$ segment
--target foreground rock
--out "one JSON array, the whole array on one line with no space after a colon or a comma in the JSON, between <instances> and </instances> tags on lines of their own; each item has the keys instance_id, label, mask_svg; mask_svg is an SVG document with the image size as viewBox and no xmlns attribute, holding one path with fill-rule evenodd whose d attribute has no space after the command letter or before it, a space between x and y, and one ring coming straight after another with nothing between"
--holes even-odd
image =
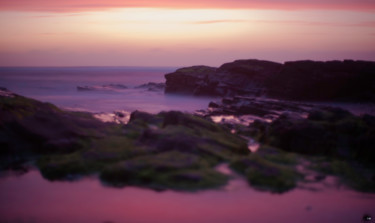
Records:
<instances>
[{"instance_id":1,"label":"foreground rock","mask_svg":"<svg viewBox=\"0 0 375 223\"><path fill-rule=\"evenodd\" d=\"M240 126L238 133L243 135L234 134L224 125L219 125L198 116L174 111L152 114L136 111L131 114L128 124L117 124L113 122L101 122L88 113L63 111L52 105L17 95L4 89L0 89L0 171L22 167L23 162L36 165L47 180L72 180L91 174L98 175L103 184L118 187L132 185L160 190L170 189L192 191L208 188L215 188L226 184L231 176L218 172L216 167L222 163L228 163L232 169L245 176L250 185L257 189L280 193L293 189L301 181L306 181L304 174L296 167L301 164L300 160L307 160L312 164L306 167L319 172L317 180L323 179L326 174L338 175L347 185L362 191L375 191L374 161L374 134L375 118L368 115L357 117L345 111L326 108L322 110L309 111L309 118L281 115L272 122L255 121L249 126ZM243 136L256 138L262 144L256 152L250 152L247 143ZM116 119L126 117L125 112L115 114ZM270 103L266 105L274 108L279 104Z\"/></svg>"},{"instance_id":2,"label":"foreground rock","mask_svg":"<svg viewBox=\"0 0 375 223\"><path fill-rule=\"evenodd\" d=\"M2 89L0 96L0 136L1 154L6 156L6 159L1 163L2 167L17 161L28 155L33 154L68 153L84 148L87 143L87 138L99 137L102 133L96 129L103 129L106 125L92 117L90 114L78 112L69 112L63 111L53 105L48 103L44 103L31 99L23 97Z\"/></svg>"},{"instance_id":3,"label":"foreground rock","mask_svg":"<svg viewBox=\"0 0 375 223\"><path fill-rule=\"evenodd\" d=\"M273 98L295 100L334 101L351 101L355 100L368 101L375 101L375 62L357 61L348 60L342 61L330 61L326 62L304 61L287 62L282 64L267 61L255 60L239 60L225 64L218 68L202 66L197 66L179 69L173 73L165 74L166 82L165 93L186 93L196 95L227 96L265 96Z\"/></svg>"},{"instance_id":4,"label":"foreground rock","mask_svg":"<svg viewBox=\"0 0 375 223\"><path fill-rule=\"evenodd\" d=\"M101 122L88 113L69 112L63 111L52 105L27 98L2 90L0 98L0 138L1 150L0 157L2 170L16 167L24 162L35 161L43 176L50 180L69 180L78 178L85 175L99 173L101 179L105 184L120 187L128 185L134 185L156 189L194 190L217 187L225 184L229 177L216 171L214 167L221 162L229 162L235 157L250 154L245 141L240 137L230 133L229 130L203 118L179 112L164 112L154 115L137 111L132 113L128 125Z\"/></svg>"},{"instance_id":5,"label":"foreground rock","mask_svg":"<svg viewBox=\"0 0 375 223\"><path fill-rule=\"evenodd\" d=\"M246 157L244 156L233 160L230 165L234 169L245 176L249 183L254 187L261 190L267 190L279 193L285 192L290 190L297 186L297 182L302 179L302 175L296 171L295 165L298 163L295 155L287 153L275 148L269 147L261 147L257 152Z\"/></svg>"},{"instance_id":6,"label":"foreground rock","mask_svg":"<svg viewBox=\"0 0 375 223\"><path fill-rule=\"evenodd\" d=\"M307 118L298 118L289 116L286 114L281 116L271 123L260 121L256 121L250 125L249 134L256 138L261 143L275 147L287 152L291 152L306 155L312 159L313 163L311 167L326 174L332 174L340 176L345 183L356 189L364 191L375 191L375 152L374 148L375 140L375 117L369 115L355 116L343 109L326 107L328 108L310 111Z\"/></svg>"},{"instance_id":7,"label":"foreground rock","mask_svg":"<svg viewBox=\"0 0 375 223\"><path fill-rule=\"evenodd\" d=\"M309 171L303 171L302 175L306 175L311 170L317 171L313 175L325 178L326 175L334 175L339 177L340 181L355 189L368 192L375 192L375 151L372 147L375 143L375 117L370 115L355 116L344 109L297 102L276 100L239 96L223 98L220 102L211 102L208 109L196 112L204 117L209 117L214 121L228 127L245 138L254 139L261 144L261 148L247 157L242 157L231 162L231 167L247 177L251 185L261 189L266 189L278 192L284 192L295 186L297 182L305 178L300 176L301 172L296 172L294 167L267 160L259 155L269 150L279 158L297 153L304 169ZM274 148L270 149L264 150L264 148Z\"/></svg>"},{"instance_id":8,"label":"foreground rock","mask_svg":"<svg viewBox=\"0 0 375 223\"><path fill-rule=\"evenodd\" d=\"M368 163L375 162L375 151L372 146L375 142L375 138L373 134L375 131L375 116L366 115L359 117L353 115L345 110L337 108L327 108L323 110L317 110L311 111L306 119L291 117L287 115L282 115L277 119L271 123L257 121L249 126L254 129L254 135L260 141L287 151L289 151L306 154L317 154L327 155L340 158L351 158Z\"/></svg>"},{"instance_id":9,"label":"foreground rock","mask_svg":"<svg viewBox=\"0 0 375 223\"><path fill-rule=\"evenodd\" d=\"M134 185L161 190L169 188L180 190L194 190L215 187L225 184L227 180L227 176L215 171L214 166L221 162L230 160L236 156L249 154L245 141L239 137L229 133L229 131L213 123L198 117L178 112L166 112L155 115L135 111L131 115L128 125L118 125L116 130L109 135L96 139L92 139L90 148L62 156L46 156L39 160L38 164L44 176L50 180L67 178L79 174L88 174L98 172L103 182L112 186L121 187L128 185Z\"/></svg>"},{"instance_id":10,"label":"foreground rock","mask_svg":"<svg viewBox=\"0 0 375 223\"><path fill-rule=\"evenodd\" d=\"M236 96L234 97L225 97L220 101L214 102L210 102L207 110L201 110L197 112L199 114L205 117L210 117L216 122L227 124L242 124L246 125L252 122L257 119L268 121L272 121L279 117L282 114L287 113L294 116L299 117L303 117L307 116L308 112L314 108L319 107L310 104L297 102L276 100L252 97ZM231 123L231 119L227 117L231 117L234 119L244 120L243 122L239 122Z\"/></svg>"},{"instance_id":11,"label":"foreground rock","mask_svg":"<svg viewBox=\"0 0 375 223\"><path fill-rule=\"evenodd\" d=\"M245 141L236 135L230 134L229 130L201 118L179 112L172 111L170 112L163 112L156 115L140 112L132 112L129 124L123 127L124 137L133 143L133 154L129 154L126 160L120 161L104 169L101 175L101 179L112 185L119 186L130 185L147 186L156 189L172 188L179 190L192 190L213 187L225 184L227 180L226 176L215 171L214 167L221 162L225 161L228 162L234 157L249 154Z\"/></svg>"}]
</instances>

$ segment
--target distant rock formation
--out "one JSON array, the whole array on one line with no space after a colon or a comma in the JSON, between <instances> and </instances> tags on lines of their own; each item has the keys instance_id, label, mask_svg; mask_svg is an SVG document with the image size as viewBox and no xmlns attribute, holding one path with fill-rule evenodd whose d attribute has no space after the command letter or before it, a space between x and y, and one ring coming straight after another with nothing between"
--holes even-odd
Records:
<instances>
[{"instance_id":1,"label":"distant rock formation","mask_svg":"<svg viewBox=\"0 0 375 223\"><path fill-rule=\"evenodd\" d=\"M83 86L77 86L77 91L93 91L118 92L122 92L123 90L132 89L132 88L137 89L144 89L148 91L163 91L165 87L165 83L161 83L149 82L138 86L132 87L130 88L124 85L120 84L111 84L103 85Z\"/></svg>"},{"instance_id":2,"label":"distant rock formation","mask_svg":"<svg viewBox=\"0 0 375 223\"><path fill-rule=\"evenodd\" d=\"M283 64L268 61L256 60L237 60L233 62L224 64L218 68L203 66L196 66L178 69L174 72L165 75L166 81L165 93L180 93L198 95L221 96L264 96L274 98L294 100L337 101L349 100L371 101L375 101L375 62L346 60L342 61L330 61L326 62L304 61L287 62Z\"/></svg>"},{"instance_id":3,"label":"distant rock formation","mask_svg":"<svg viewBox=\"0 0 375 223\"><path fill-rule=\"evenodd\" d=\"M127 89L128 87L124 85L120 84L107 84L109 85L92 86L77 86L77 90L80 91L113 91Z\"/></svg>"},{"instance_id":4,"label":"distant rock formation","mask_svg":"<svg viewBox=\"0 0 375 223\"><path fill-rule=\"evenodd\" d=\"M267 95L273 97L279 97L288 99L307 100L348 100L375 101L375 62L346 60L344 61L333 61L323 62L305 61L289 62L285 63L280 72L271 79L267 87L268 91Z\"/></svg>"},{"instance_id":5,"label":"distant rock formation","mask_svg":"<svg viewBox=\"0 0 375 223\"><path fill-rule=\"evenodd\" d=\"M149 91L159 91L164 90L165 86L165 83L160 83L150 82L145 84L144 84L134 87L137 89L147 89Z\"/></svg>"}]
</instances>

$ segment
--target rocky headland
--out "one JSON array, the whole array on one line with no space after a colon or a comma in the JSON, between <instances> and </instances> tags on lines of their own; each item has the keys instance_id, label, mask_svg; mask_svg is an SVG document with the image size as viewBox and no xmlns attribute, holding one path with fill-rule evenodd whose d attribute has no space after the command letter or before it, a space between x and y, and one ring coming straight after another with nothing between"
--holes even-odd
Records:
<instances>
[{"instance_id":1,"label":"rocky headland","mask_svg":"<svg viewBox=\"0 0 375 223\"><path fill-rule=\"evenodd\" d=\"M182 68L165 75L166 81L165 93L180 93L196 95L225 96L262 96L276 99L314 101L375 101L375 62L346 60L342 61L329 61L325 62L307 61L299 61L287 62L283 64L268 61L256 60L236 60L236 61L224 64L218 68L203 66L197 66Z\"/></svg>"}]
</instances>

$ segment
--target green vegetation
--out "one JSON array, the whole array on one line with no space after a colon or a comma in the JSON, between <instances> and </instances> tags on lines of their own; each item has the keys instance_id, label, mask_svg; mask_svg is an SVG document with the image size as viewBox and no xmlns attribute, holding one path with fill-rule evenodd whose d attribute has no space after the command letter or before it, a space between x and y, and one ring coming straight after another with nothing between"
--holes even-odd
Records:
<instances>
[{"instance_id":1,"label":"green vegetation","mask_svg":"<svg viewBox=\"0 0 375 223\"><path fill-rule=\"evenodd\" d=\"M112 165L104 169L100 176L103 181L111 185L119 187L127 185L134 185L153 188L159 190L170 188L177 190L193 190L216 187L225 184L228 178L228 177L213 170L205 159L193 154L185 153L174 151L170 151L152 155L142 156Z\"/></svg>"},{"instance_id":2,"label":"green vegetation","mask_svg":"<svg viewBox=\"0 0 375 223\"><path fill-rule=\"evenodd\" d=\"M230 166L238 172L245 175L249 183L254 187L261 190L265 190L277 193L282 193L290 190L296 187L298 180L302 178L302 175L295 170L295 166L297 163L296 156L293 154L287 153L274 148L266 147L262 147L256 152L245 157L245 156L235 159L231 162Z\"/></svg>"},{"instance_id":3,"label":"green vegetation","mask_svg":"<svg viewBox=\"0 0 375 223\"><path fill-rule=\"evenodd\" d=\"M310 168L321 173L329 175L333 175L339 177L340 181L346 185L356 190L367 192L375 192L374 169L366 167L359 163L354 161L339 160L335 159L330 159L326 157L315 157L311 158L312 162Z\"/></svg>"}]
</instances>

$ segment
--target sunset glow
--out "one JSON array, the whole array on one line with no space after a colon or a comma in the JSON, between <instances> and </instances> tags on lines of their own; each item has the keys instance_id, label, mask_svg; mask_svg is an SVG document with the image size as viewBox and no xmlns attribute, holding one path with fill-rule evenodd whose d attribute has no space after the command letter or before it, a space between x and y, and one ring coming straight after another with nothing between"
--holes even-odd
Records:
<instances>
[{"instance_id":1,"label":"sunset glow","mask_svg":"<svg viewBox=\"0 0 375 223\"><path fill-rule=\"evenodd\" d=\"M369 1L326 1L302 2L286 1L283 7L274 0L265 1L260 4L250 3L255 1L233 1L229 4L224 1L216 1L216 7L208 1L197 3L188 2L178 5L172 1L157 2L151 1L137 1L137 4L125 4L120 1L103 2L97 1L64 1L21 1L1 1L0 8L0 66L84 66L88 65L103 66L179 66L196 64L219 65L224 62L241 58L255 58L279 61L306 59L328 60L349 58L354 59L375 60L375 20L374 5Z\"/></svg>"}]
</instances>

